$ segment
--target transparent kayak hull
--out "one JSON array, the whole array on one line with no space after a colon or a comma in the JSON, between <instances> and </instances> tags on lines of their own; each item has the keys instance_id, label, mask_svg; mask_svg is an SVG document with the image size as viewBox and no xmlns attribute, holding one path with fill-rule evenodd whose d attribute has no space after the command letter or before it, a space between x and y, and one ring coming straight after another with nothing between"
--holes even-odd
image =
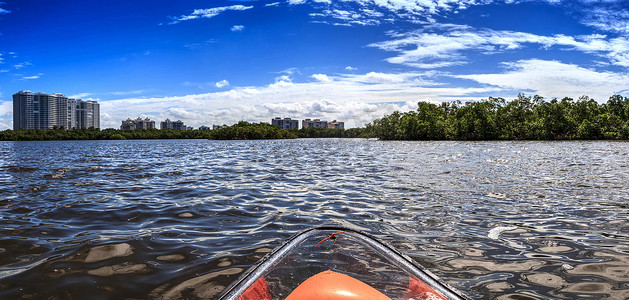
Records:
<instances>
[{"instance_id":1,"label":"transparent kayak hull","mask_svg":"<svg viewBox=\"0 0 629 300\"><path fill-rule=\"evenodd\" d=\"M388 245L369 235L346 228L334 227L317 227L299 233L261 259L259 263L244 273L223 292L220 299L342 299L399 299L403 300L438 299L467 299L415 262Z\"/></svg>"}]
</instances>

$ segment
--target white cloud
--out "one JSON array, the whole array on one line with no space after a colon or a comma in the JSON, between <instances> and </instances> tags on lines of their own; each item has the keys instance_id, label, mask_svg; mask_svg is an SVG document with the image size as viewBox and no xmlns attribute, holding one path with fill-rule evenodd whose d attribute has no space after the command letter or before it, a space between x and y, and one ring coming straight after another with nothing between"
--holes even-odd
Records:
<instances>
[{"instance_id":1,"label":"white cloud","mask_svg":"<svg viewBox=\"0 0 629 300\"><path fill-rule=\"evenodd\" d=\"M177 17L169 17L172 21L167 24L176 24L182 21L186 21L201 18L211 18L216 16L223 12L232 10L237 11L247 10L253 8L253 6L235 5L230 6L218 7L213 8L203 9L195 9L192 13L188 15L184 15Z\"/></svg>"},{"instance_id":2,"label":"white cloud","mask_svg":"<svg viewBox=\"0 0 629 300\"><path fill-rule=\"evenodd\" d=\"M352 9L348 10L331 8L323 10L317 13L311 13L310 16L314 18L320 19L319 22L339 26L345 26L360 25L364 26L371 25L378 25L385 21L390 21L392 20L381 18L384 14L371 10L356 11ZM332 19L335 21L326 21L326 19Z\"/></svg>"},{"instance_id":3,"label":"white cloud","mask_svg":"<svg viewBox=\"0 0 629 300\"><path fill-rule=\"evenodd\" d=\"M235 32L244 30L245 26L241 25L234 25L231 29L231 31Z\"/></svg>"},{"instance_id":4,"label":"white cloud","mask_svg":"<svg viewBox=\"0 0 629 300\"><path fill-rule=\"evenodd\" d=\"M433 17L435 15L447 12L455 12L476 5L482 5L492 3L492 0L443 0L436 1L432 0L353 0L336 1L332 6L332 1L328 0L314 0L315 7L322 2L328 5L320 11L309 15L318 20L318 22L334 25L342 25L346 26L357 25L378 25L386 22L391 23L397 20L404 20L413 22L422 21L424 22L429 21L434 22ZM300 4L306 3L302 0L289 0L289 4L293 2Z\"/></svg>"},{"instance_id":5,"label":"white cloud","mask_svg":"<svg viewBox=\"0 0 629 300\"><path fill-rule=\"evenodd\" d=\"M215 86L218 88L222 88L230 85L230 83L226 80L222 80L220 81L215 83Z\"/></svg>"},{"instance_id":6,"label":"white cloud","mask_svg":"<svg viewBox=\"0 0 629 300\"><path fill-rule=\"evenodd\" d=\"M378 0L348 0L348 2L354 1L363 7L379 7L396 13L400 15L411 13L414 14L434 14L443 11L460 10L475 5L490 3L493 1L463 0L441 0L437 1L429 0L392 0L388 1Z\"/></svg>"},{"instance_id":7,"label":"white cloud","mask_svg":"<svg viewBox=\"0 0 629 300\"><path fill-rule=\"evenodd\" d=\"M405 78L403 74L390 74L374 72L369 72L364 76L365 80L365 82L374 83L384 83L403 82Z\"/></svg>"},{"instance_id":8,"label":"white cloud","mask_svg":"<svg viewBox=\"0 0 629 300\"><path fill-rule=\"evenodd\" d=\"M350 71L354 71L358 69L356 67L348 66L344 68L346 69L344 70Z\"/></svg>"},{"instance_id":9,"label":"white cloud","mask_svg":"<svg viewBox=\"0 0 629 300\"><path fill-rule=\"evenodd\" d=\"M13 129L13 127L12 122L7 119L3 118L0 117L0 130Z\"/></svg>"},{"instance_id":10,"label":"white cloud","mask_svg":"<svg viewBox=\"0 0 629 300\"><path fill-rule=\"evenodd\" d=\"M323 74L315 74L311 75L311 77L317 80L323 82L327 82L332 80L327 76L328 75Z\"/></svg>"},{"instance_id":11,"label":"white cloud","mask_svg":"<svg viewBox=\"0 0 629 300\"><path fill-rule=\"evenodd\" d=\"M190 49L194 49L203 48L213 44L217 43L217 41L213 39L203 41L194 43L187 43L183 46Z\"/></svg>"},{"instance_id":12,"label":"white cloud","mask_svg":"<svg viewBox=\"0 0 629 300\"><path fill-rule=\"evenodd\" d=\"M14 67L15 69L19 69L23 68L27 66L31 66L33 64L29 62L23 62L21 63L15 64Z\"/></svg>"},{"instance_id":13,"label":"white cloud","mask_svg":"<svg viewBox=\"0 0 629 300\"><path fill-rule=\"evenodd\" d=\"M13 114L13 102L9 100L10 101L4 101L0 103L0 117L5 117L12 116Z\"/></svg>"},{"instance_id":14,"label":"white cloud","mask_svg":"<svg viewBox=\"0 0 629 300\"><path fill-rule=\"evenodd\" d=\"M292 82L292 78L288 75L282 75L275 78L276 83L281 82L286 82L288 83ZM286 73L289 74L293 74L291 73Z\"/></svg>"},{"instance_id":15,"label":"white cloud","mask_svg":"<svg viewBox=\"0 0 629 300\"><path fill-rule=\"evenodd\" d=\"M298 68L290 68L283 70L276 73L283 74L291 75L296 74L301 74L301 73Z\"/></svg>"},{"instance_id":16,"label":"white cloud","mask_svg":"<svg viewBox=\"0 0 629 300\"><path fill-rule=\"evenodd\" d=\"M37 79L44 75L43 73L38 73L37 75L27 76L22 77L21 80L30 80Z\"/></svg>"},{"instance_id":17,"label":"white cloud","mask_svg":"<svg viewBox=\"0 0 629 300\"><path fill-rule=\"evenodd\" d=\"M426 24L436 24L435 16L443 16L448 13L454 14L473 6L497 4L517 5L526 2L545 2L551 5L560 5L564 2L563 8L580 23L608 32L618 33L627 36L629 35L629 7L626 0L578 0L574 1L562 0L437 0L345 0L332 3L330 0L313 0L314 7L320 11L310 14L319 23L348 26L357 25L378 25L382 23L391 23L401 20ZM289 0L289 4L305 4L306 0ZM321 7L320 3L326 3L327 7Z\"/></svg>"},{"instance_id":18,"label":"white cloud","mask_svg":"<svg viewBox=\"0 0 629 300\"><path fill-rule=\"evenodd\" d=\"M82 99L88 97L92 95L92 93L88 93L84 92L86 93L80 93L72 95L66 96L69 98L78 99Z\"/></svg>"},{"instance_id":19,"label":"white cloud","mask_svg":"<svg viewBox=\"0 0 629 300\"><path fill-rule=\"evenodd\" d=\"M402 109L405 105L401 105L397 103L389 103L371 104L352 101L343 103L338 103L326 100L319 100L307 103L294 102L276 103L267 103L253 108L254 114L264 117L269 116L289 116L294 119L317 118L325 120L337 120L345 122L346 128L351 127L361 126L396 110ZM262 120L268 122L271 117Z\"/></svg>"},{"instance_id":20,"label":"white cloud","mask_svg":"<svg viewBox=\"0 0 629 300\"><path fill-rule=\"evenodd\" d=\"M581 20L584 24L608 32L620 33L626 36L629 35L629 8L627 5L626 1L596 1L593 3L588 3L584 12L584 16Z\"/></svg>"},{"instance_id":21,"label":"white cloud","mask_svg":"<svg viewBox=\"0 0 629 300\"><path fill-rule=\"evenodd\" d=\"M121 91L111 92L110 94L118 96L131 95L144 93L146 91L142 90L135 90L133 91ZM84 93L88 95L83 96L81 97L86 97L92 94L88 93Z\"/></svg>"},{"instance_id":22,"label":"white cloud","mask_svg":"<svg viewBox=\"0 0 629 300\"><path fill-rule=\"evenodd\" d=\"M197 111L194 109L188 109L177 107L173 107L168 109L164 115L166 118L186 120L194 120L202 118L203 116L193 111Z\"/></svg>"},{"instance_id":23,"label":"white cloud","mask_svg":"<svg viewBox=\"0 0 629 300\"><path fill-rule=\"evenodd\" d=\"M621 66L629 67L629 40L621 37L610 39L603 35L569 36L559 34L551 36L545 36L522 32L506 31L499 31L488 29L477 30L468 26L441 24L424 28L426 29L405 33L390 33L392 40L372 44L368 46L383 50L397 53L397 55L386 59L391 63L421 68L438 68L465 64L469 61L463 52L472 51L486 55L518 50L527 46L534 46L546 48L561 46L560 51L578 51L592 54L609 59L610 63Z\"/></svg>"},{"instance_id":24,"label":"white cloud","mask_svg":"<svg viewBox=\"0 0 629 300\"><path fill-rule=\"evenodd\" d=\"M111 121L102 121L102 127L119 127L121 120L140 115L181 118L187 125L197 127L202 125L219 124L232 124L240 120L269 122L270 118L280 115L302 118L315 117L345 121L347 127L360 126L393 111L403 108L399 103L412 103L422 100L442 101L460 99L480 99L469 95L495 93L502 91L501 87L474 87L468 88L443 86L423 77L438 76L430 72L393 74L371 72L364 74L325 75L329 81L294 82L287 74L277 77L275 82L265 86L249 87L235 87L227 91L175 97L140 99L134 98L106 101L101 101L101 111L111 117ZM195 114L184 118L184 112L191 112ZM322 79L326 77L316 76Z\"/></svg>"},{"instance_id":25,"label":"white cloud","mask_svg":"<svg viewBox=\"0 0 629 300\"><path fill-rule=\"evenodd\" d=\"M453 77L473 80L480 83L494 86L504 89L520 91L529 90L546 97L571 97L576 98L582 95L587 95L599 101L607 99L612 94L629 86L629 75L609 72L599 72L571 64L566 64L556 61L530 59L507 63L503 64L508 71L503 73L459 75Z\"/></svg>"},{"instance_id":26,"label":"white cloud","mask_svg":"<svg viewBox=\"0 0 629 300\"><path fill-rule=\"evenodd\" d=\"M11 11L1 8L0 9L0 15L5 14L11 13ZM0 5L3 4L5 3L0 3Z\"/></svg>"},{"instance_id":27,"label":"white cloud","mask_svg":"<svg viewBox=\"0 0 629 300\"><path fill-rule=\"evenodd\" d=\"M281 3L279 2L275 2L271 3L265 4L266 7L277 6Z\"/></svg>"}]
</instances>

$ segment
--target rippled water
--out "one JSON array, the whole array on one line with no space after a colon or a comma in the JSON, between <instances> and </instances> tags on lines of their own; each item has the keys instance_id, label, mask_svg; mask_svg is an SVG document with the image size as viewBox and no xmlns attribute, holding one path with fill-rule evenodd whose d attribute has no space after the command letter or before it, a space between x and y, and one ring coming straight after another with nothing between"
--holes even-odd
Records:
<instances>
[{"instance_id":1,"label":"rippled water","mask_svg":"<svg viewBox=\"0 0 629 300\"><path fill-rule=\"evenodd\" d=\"M525 299L570 298L629 299L629 143L619 142L386 142L367 140L316 139L283 141L207 141L203 140L0 142L0 298L104 299L137 298L212 298L268 251L299 230L322 224L338 224L371 232L401 250L468 295L475 298Z\"/></svg>"}]
</instances>

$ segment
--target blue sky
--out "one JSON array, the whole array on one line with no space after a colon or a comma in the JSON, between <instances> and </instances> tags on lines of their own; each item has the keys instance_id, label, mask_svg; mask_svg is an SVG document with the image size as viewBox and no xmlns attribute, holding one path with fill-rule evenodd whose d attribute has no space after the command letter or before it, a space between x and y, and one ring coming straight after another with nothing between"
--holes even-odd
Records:
<instances>
[{"instance_id":1,"label":"blue sky","mask_svg":"<svg viewBox=\"0 0 629 300\"><path fill-rule=\"evenodd\" d=\"M615 93L626 95L629 91L629 5L628 1L594 0L497 1L489 0L380 0L184 1L147 0L127 1L82 0L78 1L6 0L0 3L0 129L12 128L12 94L21 90L61 93L77 98L98 100L101 104L101 127L119 127L122 120L141 116L160 121L166 118L182 120L188 125L232 124L240 120L269 122L272 116L345 120L347 127L360 126L393 111L415 109L417 101L479 100L491 96L512 99L519 93L538 94L548 99L587 95L602 103Z\"/></svg>"}]
</instances>

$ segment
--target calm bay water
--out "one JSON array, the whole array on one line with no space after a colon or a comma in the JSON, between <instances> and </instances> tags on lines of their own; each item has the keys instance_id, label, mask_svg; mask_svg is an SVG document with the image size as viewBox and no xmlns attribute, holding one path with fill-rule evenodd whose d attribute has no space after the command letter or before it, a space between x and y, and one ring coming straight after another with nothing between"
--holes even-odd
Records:
<instances>
[{"instance_id":1,"label":"calm bay water","mask_svg":"<svg viewBox=\"0 0 629 300\"><path fill-rule=\"evenodd\" d=\"M318 139L281 141L207 141L203 140L0 142L0 299L80 299L211 298L271 249L296 232L315 225L334 224L365 230L392 244L471 297L515 299L629 298L629 143L619 142L386 142L367 140Z\"/></svg>"}]
</instances>

